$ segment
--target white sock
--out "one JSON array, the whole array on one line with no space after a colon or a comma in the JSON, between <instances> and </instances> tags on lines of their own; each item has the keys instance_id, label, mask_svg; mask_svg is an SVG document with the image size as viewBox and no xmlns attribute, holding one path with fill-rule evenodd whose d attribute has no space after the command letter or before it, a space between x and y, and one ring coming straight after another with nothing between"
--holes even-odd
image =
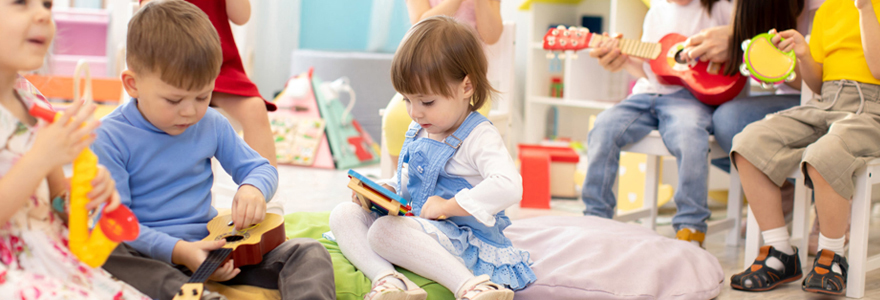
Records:
<instances>
[{"instance_id":1,"label":"white sock","mask_svg":"<svg viewBox=\"0 0 880 300\"><path fill-rule=\"evenodd\" d=\"M845 241L845 235L837 239L832 239L825 236L820 232L818 244L818 250L827 250L832 251L839 256L844 257ZM841 273L841 269L837 263L832 263L832 272Z\"/></svg>"},{"instance_id":2,"label":"white sock","mask_svg":"<svg viewBox=\"0 0 880 300\"><path fill-rule=\"evenodd\" d=\"M791 255L795 253L790 243L790 236L785 226L763 231L762 234L765 245L771 246L777 250L786 254ZM775 257L767 257L766 265L771 268L782 271L784 267L783 263Z\"/></svg>"}]
</instances>

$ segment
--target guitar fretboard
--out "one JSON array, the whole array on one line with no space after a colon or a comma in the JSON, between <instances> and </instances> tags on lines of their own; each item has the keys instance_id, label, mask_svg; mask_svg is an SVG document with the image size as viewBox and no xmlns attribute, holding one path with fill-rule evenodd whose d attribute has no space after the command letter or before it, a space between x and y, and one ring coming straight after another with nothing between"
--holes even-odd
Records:
<instances>
[{"instance_id":1,"label":"guitar fretboard","mask_svg":"<svg viewBox=\"0 0 880 300\"><path fill-rule=\"evenodd\" d=\"M619 47L622 53L632 56L648 59L655 59L660 55L661 49L661 44L657 43L643 42L631 39L620 39ZM598 45L602 41L613 38L597 34L594 33L590 41L591 47Z\"/></svg>"},{"instance_id":2,"label":"guitar fretboard","mask_svg":"<svg viewBox=\"0 0 880 300\"><path fill-rule=\"evenodd\" d=\"M224 261L232 252L234 250L230 248L221 248L216 250L211 251L205 260L191 277L188 283L202 283L206 281L210 276Z\"/></svg>"}]
</instances>

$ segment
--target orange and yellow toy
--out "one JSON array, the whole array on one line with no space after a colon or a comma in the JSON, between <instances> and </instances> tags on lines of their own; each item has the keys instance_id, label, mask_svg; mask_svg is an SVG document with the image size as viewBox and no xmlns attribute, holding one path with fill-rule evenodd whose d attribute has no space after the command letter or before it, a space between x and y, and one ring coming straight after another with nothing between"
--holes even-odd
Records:
<instances>
[{"instance_id":1,"label":"orange and yellow toy","mask_svg":"<svg viewBox=\"0 0 880 300\"><path fill-rule=\"evenodd\" d=\"M96 177L98 169L97 165L98 161L97 157L89 148L85 148L75 159L73 163L73 174L70 185L69 232L69 248L81 261L92 267L99 267L105 262L118 243L124 240L133 240L139 235L139 226L136 216L126 207L121 205L112 211L103 213L97 225L89 232L89 213L85 207L89 200L87 195L92 189L91 181ZM52 122L62 114L54 112L51 108L35 103L29 110L31 115Z\"/></svg>"}]
</instances>

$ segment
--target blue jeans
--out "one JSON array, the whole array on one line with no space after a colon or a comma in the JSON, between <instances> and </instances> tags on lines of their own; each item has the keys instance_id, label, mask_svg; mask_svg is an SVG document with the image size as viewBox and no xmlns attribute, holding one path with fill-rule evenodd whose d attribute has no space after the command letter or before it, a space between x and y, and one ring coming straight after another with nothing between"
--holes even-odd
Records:
<instances>
[{"instance_id":1,"label":"blue jeans","mask_svg":"<svg viewBox=\"0 0 880 300\"><path fill-rule=\"evenodd\" d=\"M729 153L732 146L732 140L735 135L739 133L750 123L763 119L765 115L770 114L796 106L800 104L800 94L792 95L771 95L734 99L719 106L714 112L713 117L714 136L720 147L725 151ZM731 164L729 158L719 158L711 161L713 165L729 173Z\"/></svg>"},{"instance_id":2,"label":"blue jeans","mask_svg":"<svg viewBox=\"0 0 880 300\"><path fill-rule=\"evenodd\" d=\"M689 91L683 89L678 92L666 95L650 94L638 94L630 96L619 104L599 114L594 127L588 135L588 157L587 176L582 189L582 199L586 205L585 215L593 215L612 219L617 201L612 190L618 172L621 147L638 141L655 129L659 130L662 139L667 148L677 159L679 180L674 199L678 210L672 221L676 231L684 227L706 232L706 221L711 213L707 206L708 153L709 149L708 140L711 130L712 115L714 108L697 101Z\"/></svg>"}]
</instances>

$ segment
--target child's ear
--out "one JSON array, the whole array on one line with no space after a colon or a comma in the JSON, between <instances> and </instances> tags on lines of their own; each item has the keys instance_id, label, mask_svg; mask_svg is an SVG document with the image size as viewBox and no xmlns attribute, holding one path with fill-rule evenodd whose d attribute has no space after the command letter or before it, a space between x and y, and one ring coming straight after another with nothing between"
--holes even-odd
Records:
<instances>
[{"instance_id":1,"label":"child's ear","mask_svg":"<svg viewBox=\"0 0 880 300\"><path fill-rule=\"evenodd\" d=\"M121 80L124 88L127 94L133 98L139 98L138 94L137 83L137 77L135 73L130 70L124 70L121 75Z\"/></svg>"},{"instance_id":2,"label":"child's ear","mask_svg":"<svg viewBox=\"0 0 880 300\"><path fill-rule=\"evenodd\" d=\"M460 86L461 90L463 94L463 98L469 99L473 96L474 92L474 87L469 77L469 75L466 75Z\"/></svg>"}]
</instances>

